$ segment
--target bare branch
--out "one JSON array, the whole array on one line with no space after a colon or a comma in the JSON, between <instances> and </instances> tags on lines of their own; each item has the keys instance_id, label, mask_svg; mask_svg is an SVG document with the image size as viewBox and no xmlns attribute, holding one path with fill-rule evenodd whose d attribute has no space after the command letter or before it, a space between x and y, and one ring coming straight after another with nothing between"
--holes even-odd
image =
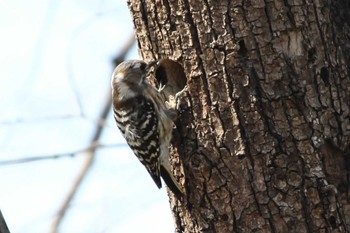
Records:
<instances>
[{"instance_id":1,"label":"bare branch","mask_svg":"<svg viewBox=\"0 0 350 233\"><path fill-rule=\"evenodd\" d=\"M30 124L38 122L42 123L43 121L47 121L66 120L80 118L84 119L96 125L98 125L105 128L110 127L112 127L108 122L106 119L97 119L84 116L72 115L57 115L53 116L37 117L29 119L27 118L22 118L14 119L7 121L0 121L0 125L20 124ZM113 128L115 125L114 123Z\"/></svg>"},{"instance_id":2,"label":"bare branch","mask_svg":"<svg viewBox=\"0 0 350 233\"><path fill-rule=\"evenodd\" d=\"M73 184L73 185L57 214L57 217L52 224L51 229L51 233L57 233L60 224L65 215L70 204L81 184L83 180L86 176L90 168L94 161L95 156L96 146L86 153L87 160L86 160L84 165L80 173ZM126 55L131 48L134 43L134 35L127 41L126 45L122 49L118 56L114 61L119 63L124 60ZM110 91L107 91L109 94L102 111L100 118L102 121L106 119L111 109L112 100L111 96ZM91 141L91 145L96 144L99 140L104 128L103 125L98 125Z\"/></svg>"},{"instance_id":3,"label":"bare branch","mask_svg":"<svg viewBox=\"0 0 350 233\"><path fill-rule=\"evenodd\" d=\"M4 160L0 161L0 166L11 165L19 164L24 163L40 161L45 160L57 159L65 157L74 157L79 154L88 153L89 153L93 150L110 147L122 147L127 145L125 143L111 144L105 145L97 143L95 143L86 148L67 153L57 154L38 156L27 156L23 158L19 158L7 160Z\"/></svg>"}]
</instances>

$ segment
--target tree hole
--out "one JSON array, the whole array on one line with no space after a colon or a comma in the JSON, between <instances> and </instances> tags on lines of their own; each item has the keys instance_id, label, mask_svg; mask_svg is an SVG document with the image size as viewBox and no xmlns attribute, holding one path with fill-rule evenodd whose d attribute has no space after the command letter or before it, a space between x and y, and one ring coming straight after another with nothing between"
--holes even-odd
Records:
<instances>
[{"instance_id":1,"label":"tree hole","mask_svg":"<svg viewBox=\"0 0 350 233\"><path fill-rule=\"evenodd\" d=\"M174 96L179 92L183 90L187 82L187 79L183 68L181 64L175 61L168 59L161 59L157 64L157 66L155 70L155 76L159 87L160 86L165 88L163 90L166 96L170 95Z\"/></svg>"},{"instance_id":2,"label":"tree hole","mask_svg":"<svg viewBox=\"0 0 350 233\"><path fill-rule=\"evenodd\" d=\"M320 76L326 86L328 86L330 84L329 79L329 71L326 67L322 67L321 69Z\"/></svg>"}]
</instances>

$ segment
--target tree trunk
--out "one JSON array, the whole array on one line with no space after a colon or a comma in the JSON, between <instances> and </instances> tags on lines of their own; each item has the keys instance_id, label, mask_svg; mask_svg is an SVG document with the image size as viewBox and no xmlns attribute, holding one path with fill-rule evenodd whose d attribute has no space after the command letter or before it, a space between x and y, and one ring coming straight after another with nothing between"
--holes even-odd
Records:
<instances>
[{"instance_id":1,"label":"tree trunk","mask_svg":"<svg viewBox=\"0 0 350 233\"><path fill-rule=\"evenodd\" d=\"M349 111L350 103L350 4L347 0L329 1L325 0L243 1L232 0L206 1L128 0L134 23L141 56L147 61L169 58L178 62L183 66L187 79L187 85L178 106L179 114L174 135L172 152L175 174L186 187L186 194L181 201L169 194L177 232L298 232L350 232L349 174L350 162L350 115Z\"/></svg>"},{"instance_id":2,"label":"tree trunk","mask_svg":"<svg viewBox=\"0 0 350 233\"><path fill-rule=\"evenodd\" d=\"M10 233L4 218L0 209L0 233Z\"/></svg>"}]
</instances>

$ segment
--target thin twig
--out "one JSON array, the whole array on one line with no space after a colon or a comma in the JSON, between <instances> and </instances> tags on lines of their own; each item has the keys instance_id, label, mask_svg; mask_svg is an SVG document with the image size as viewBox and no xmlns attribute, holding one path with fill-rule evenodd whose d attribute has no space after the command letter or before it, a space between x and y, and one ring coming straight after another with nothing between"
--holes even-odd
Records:
<instances>
[{"instance_id":1,"label":"thin twig","mask_svg":"<svg viewBox=\"0 0 350 233\"><path fill-rule=\"evenodd\" d=\"M71 189L58 212L57 217L52 224L51 229L51 233L57 233L60 225L65 215L70 204L81 184L83 180L86 176L92 165L94 161L95 156L96 148L92 148L91 150L86 153L87 160L85 162L80 173L77 177ZM134 42L134 35L127 42L116 59L113 61L118 64L125 59L126 55L131 48ZM112 101L111 94L109 94L104 106L101 114L100 119L105 120L110 112ZM104 128L103 126L98 126L91 141L92 146L97 142L98 142Z\"/></svg>"},{"instance_id":2,"label":"thin twig","mask_svg":"<svg viewBox=\"0 0 350 233\"><path fill-rule=\"evenodd\" d=\"M89 146L89 147L71 152L58 154L47 155L37 156L28 156L23 158L19 158L7 160L0 160L0 166L10 165L14 165L24 163L40 161L45 160L57 159L65 157L75 157L76 155L91 152L89 151L102 148L113 147L119 147L126 146L126 144L125 143L111 144L107 144L105 145L97 143L95 144Z\"/></svg>"},{"instance_id":3,"label":"thin twig","mask_svg":"<svg viewBox=\"0 0 350 233\"><path fill-rule=\"evenodd\" d=\"M82 118L92 123L101 125L103 127L111 127L111 126L107 124L106 119L97 119L84 116L70 115L56 115L54 116L37 117L30 119L26 118L22 118L14 119L7 121L0 121L0 127L1 125L20 124L33 124L38 122L42 123L44 121L50 122L48 121L63 120L80 119Z\"/></svg>"}]
</instances>

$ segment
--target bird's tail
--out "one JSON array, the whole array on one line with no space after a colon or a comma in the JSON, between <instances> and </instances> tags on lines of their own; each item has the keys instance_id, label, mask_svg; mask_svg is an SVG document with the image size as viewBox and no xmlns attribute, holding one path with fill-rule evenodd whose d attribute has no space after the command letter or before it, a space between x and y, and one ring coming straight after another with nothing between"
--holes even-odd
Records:
<instances>
[{"instance_id":1,"label":"bird's tail","mask_svg":"<svg viewBox=\"0 0 350 233\"><path fill-rule=\"evenodd\" d=\"M175 179L173 175L170 170L169 170L161 165L160 168L161 177L162 177L167 186L177 197L181 197L183 194L183 192L179 184Z\"/></svg>"}]
</instances>

